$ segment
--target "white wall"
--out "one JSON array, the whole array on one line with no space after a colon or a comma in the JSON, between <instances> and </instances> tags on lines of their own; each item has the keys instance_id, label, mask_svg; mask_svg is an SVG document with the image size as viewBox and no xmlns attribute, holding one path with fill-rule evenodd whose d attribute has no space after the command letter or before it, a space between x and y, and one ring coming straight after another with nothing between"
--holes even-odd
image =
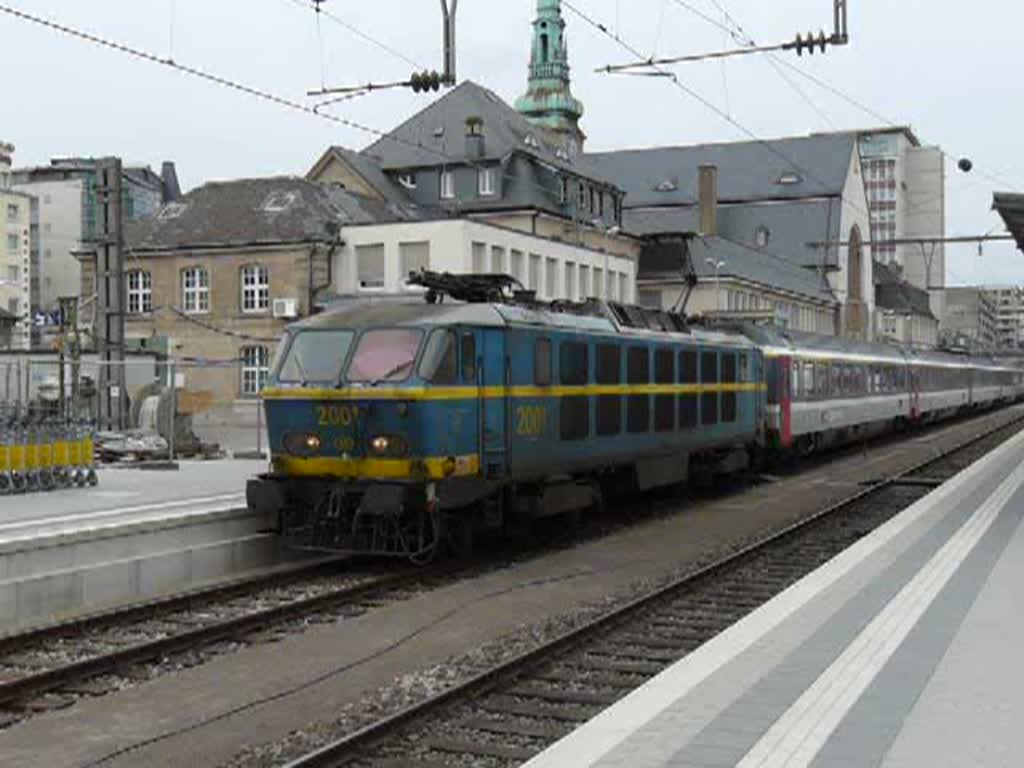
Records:
<instances>
[{"instance_id":1,"label":"white wall","mask_svg":"<svg viewBox=\"0 0 1024 768\"><path fill-rule=\"evenodd\" d=\"M23 319L14 328L11 338L11 347L17 349L29 349L31 342L30 292L31 280L30 247L31 199L27 195L7 190L0 190L0 307ZM9 214L9 205L17 212L12 218ZM12 268L17 274L17 279L13 280ZM12 242L16 247L10 248Z\"/></svg>"},{"instance_id":2,"label":"white wall","mask_svg":"<svg viewBox=\"0 0 1024 768\"><path fill-rule=\"evenodd\" d=\"M82 230L82 182L78 180L37 182L17 186L18 190L34 195L38 199L39 221L39 266L38 270L40 307L44 310L53 311L59 308L59 297L64 296L78 296L81 289L81 275L80 264L70 253L81 246Z\"/></svg>"},{"instance_id":3,"label":"white wall","mask_svg":"<svg viewBox=\"0 0 1024 768\"><path fill-rule=\"evenodd\" d=\"M931 147L916 148L908 146L903 156L904 176L906 187L905 194L898 195L897 208L898 221L902 221L903 236L908 237L943 237L945 233L945 158L940 149ZM920 246L902 246L905 276L914 285L929 290L945 288L945 245L940 243L934 246L925 246L923 254Z\"/></svg>"},{"instance_id":4,"label":"white wall","mask_svg":"<svg viewBox=\"0 0 1024 768\"><path fill-rule=\"evenodd\" d=\"M614 279L608 289L610 298L627 302L635 301L636 265L633 260L471 220L448 220L444 221L404 223L349 227L341 233L345 244L336 254L334 267L335 291L345 294L379 291L391 293L408 290L400 257L402 244L429 243L429 269L440 272L467 273L479 271L481 258L484 272L514 273L527 288L536 289L540 298L579 300L603 294L607 267ZM383 246L385 265L384 285L376 289L366 289L360 286L358 264L360 248ZM531 263L538 260L540 269L531 270ZM566 293L569 281L573 290L571 296ZM600 276L600 287L594 282ZM580 285L585 276L587 285Z\"/></svg>"},{"instance_id":5,"label":"white wall","mask_svg":"<svg viewBox=\"0 0 1024 768\"><path fill-rule=\"evenodd\" d=\"M871 235L870 218L860 158L859 148L855 145L852 151L850 168L842 194L843 198L841 209L839 239L843 241L848 240L855 226L859 227L863 241L869 244ZM861 296L867 308L867 332L869 339L873 334L873 320L875 307L873 277L873 258L870 246L863 247L862 265ZM844 306L849 299L848 284L849 249L844 247L839 252L839 270L829 275L829 281L834 293Z\"/></svg>"}]
</instances>

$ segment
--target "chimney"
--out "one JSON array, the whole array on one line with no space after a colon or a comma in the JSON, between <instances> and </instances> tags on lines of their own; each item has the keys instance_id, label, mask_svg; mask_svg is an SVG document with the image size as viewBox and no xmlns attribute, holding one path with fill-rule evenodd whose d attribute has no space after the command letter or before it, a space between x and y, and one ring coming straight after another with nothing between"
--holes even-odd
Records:
<instances>
[{"instance_id":1,"label":"chimney","mask_svg":"<svg viewBox=\"0 0 1024 768\"><path fill-rule=\"evenodd\" d=\"M718 167L712 164L701 164L699 168L699 208L700 212L699 229L701 234L705 236L717 236L718 176Z\"/></svg>"},{"instance_id":2,"label":"chimney","mask_svg":"<svg viewBox=\"0 0 1024 768\"><path fill-rule=\"evenodd\" d=\"M177 176L175 162L164 162L162 163L161 175L163 190L163 202L165 203L178 201L182 197L179 181Z\"/></svg>"},{"instance_id":3,"label":"chimney","mask_svg":"<svg viewBox=\"0 0 1024 768\"><path fill-rule=\"evenodd\" d=\"M469 159L478 160L483 158L485 153L485 147L484 124L483 119L479 117L468 117L465 122L466 126L466 154Z\"/></svg>"}]
</instances>

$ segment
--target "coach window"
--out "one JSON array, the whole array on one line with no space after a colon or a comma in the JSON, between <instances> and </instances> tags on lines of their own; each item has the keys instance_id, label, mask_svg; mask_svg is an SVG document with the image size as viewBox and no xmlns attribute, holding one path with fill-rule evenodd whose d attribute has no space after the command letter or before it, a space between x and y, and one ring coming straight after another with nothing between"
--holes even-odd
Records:
<instances>
[{"instance_id":1,"label":"coach window","mask_svg":"<svg viewBox=\"0 0 1024 768\"><path fill-rule=\"evenodd\" d=\"M420 374L423 379L437 385L455 385L457 377L456 340L455 333L449 330L435 330L430 337L420 365Z\"/></svg>"},{"instance_id":2,"label":"coach window","mask_svg":"<svg viewBox=\"0 0 1024 768\"><path fill-rule=\"evenodd\" d=\"M721 398L722 423L734 423L737 419L737 394L735 390L736 378L736 355L732 353L724 353L721 358L722 383L730 388L723 392ZM795 388L799 387L799 372L794 369L793 383ZM796 388L792 395L796 395Z\"/></svg>"},{"instance_id":3,"label":"coach window","mask_svg":"<svg viewBox=\"0 0 1024 768\"><path fill-rule=\"evenodd\" d=\"M462 337L461 353L462 371L462 378L465 383L476 383L477 367L475 337L473 333L464 333Z\"/></svg>"},{"instance_id":4,"label":"coach window","mask_svg":"<svg viewBox=\"0 0 1024 768\"><path fill-rule=\"evenodd\" d=\"M675 420L675 396L671 394L656 394L655 399L655 431L660 432L672 432L676 429ZM659 385L671 385L675 383L675 355L671 349L662 348L655 351L655 383Z\"/></svg>"},{"instance_id":5,"label":"coach window","mask_svg":"<svg viewBox=\"0 0 1024 768\"><path fill-rule=\"evenodd\" d=\"M837 398L841 397L843 393L842 378L842 365L833 362L830 367L830 393L833 398Z\"/></svg>"},{"instance_id":6,"label":"coach window","mask_svg":"<svg viewBox=\"0 0 1024 768\"><path fill-rule=\"evenodd\" d=\"M588 439L590 430L589 397L585 395L562 396L560 406L560 433L563 441L576 441ZM562 342L560 349L560 383L565 386L584 387L589 381L589 350L586 342Z\"/></svg>"},{"instance_id":7,"label":"coach window","mask_svg":"<svg viewBox=\"0 0 1024 768\"><path fill-rule=\"evenodd\" d=\"M601 344L596 347L596 384L604 386L617 386L621 384L622 377L621 360L621 347L616 344ZM609 394L597 396L596 415L596 429L599 436L617 435L621 433L622 415L622 394Z\"/></svg>"},{"instance_id":8,"label":"coach window","mask_svg":"<svg viewBox=\"0 0 1024 768\"><path fill-rule=\"evenodd\" d=\"M534 352L534 382L536 386L546 387L552 385L552 348L551 341L545 338L541 338L536 341Z\"/></svg>"},{"instance_id":9,"label":"coach window","mask_svg":"<svg viewBox=\"0 0 1024 768\"><path fill-rule=\"evenodd\" d=\"M695 429L698 424L698 397L695 391L680 394L678 402L680 429ZM679 368L678 375L680 384L695 388L698 383L698 355L696 350L685 350L679 354Z\"/></svg>"},{"instance_id":10,"label":"coach window","mask_svg":"<svg viewBox=\"0 0 1024 768\"><path fill-rule=\"evenodd\" d=\"M801 383L800 362L792 359L790 368L791 388L791 399L796 400L801 399Z\"/></svg>"},{"instance_id":11,"label":"coach window","mask_svg":"<svg viewBox=\"0 0 1024 768\"><path fill-rule=\"evenodd\" d=\"M705 391L701 396L701 419L703 426L718 424L718 412L719 394L716 388L719 382L718 357L717 352L702 352L701 357L701 364L700 369L701 383L704 388L711 388L716 391Z\"/></svg>"},{"instance_id":12,"label":"coach window","mask_svg":"<svg viewBox=\"0 0 1024 768\"><path fill-rule=\"evenodd\" d=\"M816 392L817 396L822 399L827 399L830 393L829 391L830 373L828 363L816 363L816 375L815 373L817 387Z\"/></svg>"},{"instance_id":13,"label":"coach window","mask_svg":"<svg viewBox=\"0 0 1024 768\"><path fill-rule=\"evenodd\" d=\"M739 378L740 382L748 382L750 379L749 356L745 353L739 355Z\"/></svg>"},{"instance_id":14,"label":"coach window","mask_svg":"<svg viewBox=\"0 0 1024 768\"><path fill-rule=\"evenodd\" d=\"M627 381L631 390L637 386L649 385L650 381L650 357L649 350L644 347L633 347L628 349L627 356ZM650 394L630 394L627 401L627 428L630 433L644 433L650 431Z\"/></svg>"},{"instance_id":15,"label":"coach window","mask_svg":"<svg viewBox=\"0 0 1024 768\"><path fill-rule=\"evenodd\" d=\"M809 362L802 363L803 381L803 386L802 390L804 394L804 400L812 400L815 395L814 364Z\"/></svg>"}]
</instances>

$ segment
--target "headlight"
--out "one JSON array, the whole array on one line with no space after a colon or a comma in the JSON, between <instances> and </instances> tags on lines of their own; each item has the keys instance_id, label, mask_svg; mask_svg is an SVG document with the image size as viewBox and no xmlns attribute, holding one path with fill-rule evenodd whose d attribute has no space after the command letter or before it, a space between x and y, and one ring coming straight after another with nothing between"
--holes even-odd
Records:
<instances>
[{"instance_id":1,"label":"headlight","mask_svg":"<svg viewBox=\"0 0 1024 768\"><path fill-rule=\"evenodd\" d=\"M283 442L286 452L292 455L303 457L313 456L319 453L321 448L321 440L319 436L311 434L297 433L290 433L285 436Z\"/></svg>"},{"instance_id":2,"label":"headlight","mask_svg":"<svg viewBox=\"0 0 1024 768\"><path fill-rule=\"evenodd\" d=\"M370 452L377 456L386 457L402 457L408 455L408 445L404 438L396 436L378 436L371 438L369 444Z\"/></svg>"}]
</instances>

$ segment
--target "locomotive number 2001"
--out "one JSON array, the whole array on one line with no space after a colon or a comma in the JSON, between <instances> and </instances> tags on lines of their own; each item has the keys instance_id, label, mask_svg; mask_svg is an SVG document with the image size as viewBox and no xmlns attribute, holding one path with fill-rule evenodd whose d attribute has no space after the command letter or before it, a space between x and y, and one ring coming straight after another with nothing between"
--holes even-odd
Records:
<instances>
[{"instance_id":1,"label":"locomotive number 2001","mask_svg":"<svg viewBox=\"0 0 1024 768\"><path fill-rule=\"evenodd\" d=\"M347 427L351 426L357 422L359 418L359 411L357 407L349 406L316 406L316 413L317 419L319 427Z\"/></svg>"},{"instance_id":2,"label":"locomotive number 2001","mask_svg":"<svg viewBox=\"0 0 1024 768\"><path fill-rule=\"evenodd\" d=\"M516 408L516 431L518 436L540 436L546 431L547 419L547 409L541 406L525 406Z\"/></svg>"}]
</instances>

